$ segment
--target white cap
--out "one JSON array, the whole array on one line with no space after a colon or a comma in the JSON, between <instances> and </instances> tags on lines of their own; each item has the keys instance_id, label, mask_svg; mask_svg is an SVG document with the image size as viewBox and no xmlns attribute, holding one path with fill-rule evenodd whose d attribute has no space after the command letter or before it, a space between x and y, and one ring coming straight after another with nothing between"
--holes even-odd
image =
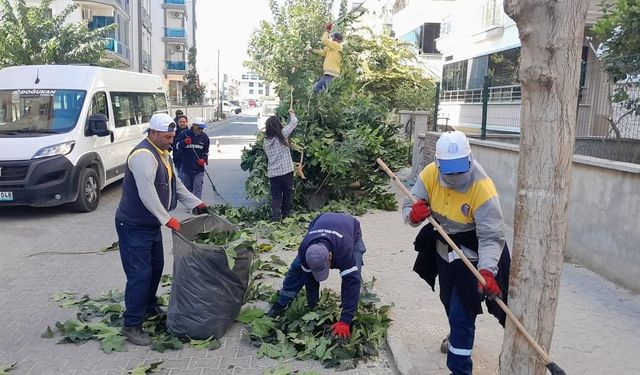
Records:
<instances>
[{"instance_id":1,"label":"white cap","mask_svg":"<svg viewBox=\"0 0 640 375\"><path fill-rule=\"evenodd\" d=\"M173 118L169 115L165 113L158 113L153 115L149 121L149 125L146 131L153 130L164 132L174 132L176 129L176 125Z\"/></svg>"},{"instance_id":2,"label":"white cap","mask_svg":"<svg viewBox=\"0 0 640 375\"><path fill-rule=\"evenodd\" d=\"M199 127L203 129L207 128L206 121L203 119L205 118L198 117L194 119L192 123L193 125L197 125Z\"/></svg>"},{"instance_id":3,"label":"white cap","mask_svg":"<svg viewBox=\"0 0 640 375\"><path fill-rule=\"evenodd\" d=\"M465 134L459 131L450 131L442 134L436 144L436 152L435 154L436 162L442 174L460 173L468 171L470 167L470 158L471 150L469 142Z\"/></svg>"}]
</instances>

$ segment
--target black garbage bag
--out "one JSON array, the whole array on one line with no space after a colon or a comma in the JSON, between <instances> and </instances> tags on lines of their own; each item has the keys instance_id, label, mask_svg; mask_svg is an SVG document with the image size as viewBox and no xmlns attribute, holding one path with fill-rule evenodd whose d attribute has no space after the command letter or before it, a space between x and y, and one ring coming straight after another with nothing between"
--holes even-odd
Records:
<instances>
[{"instance_id":1,"label":"black garbage bag","mask_svg":"<svg viewBox=\"0 0 640 375\"><path fill-rule=\"evenodd\" d=\"M215 215L206 215L188 219L181 223L180 233L173 231L173 251L174 259L172 284L167 316L167 328L168 332L179 337L187 337L195 339L205 339L210 337L221 338L234 321L242 307L244 295L247 288L253 254L250 248L236 248L237 256L233 270L229 269L225 251L221 246L196 243L192 241L198 233L214 231L227 232L238 232L237 228L225 219Z\"/></svg>"}]
</instances>

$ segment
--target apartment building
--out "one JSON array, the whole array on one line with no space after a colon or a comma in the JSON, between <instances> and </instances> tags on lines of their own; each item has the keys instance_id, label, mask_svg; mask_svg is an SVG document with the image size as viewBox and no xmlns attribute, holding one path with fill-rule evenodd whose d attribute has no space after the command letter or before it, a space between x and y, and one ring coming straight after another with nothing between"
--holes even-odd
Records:
<instances>
[{"instance_id":1,"label":"apartment building","mask_svg":"<svg viewBox=\"0 0 640 375\"><path fill-rule=\"evenodd\" d=\"M90 30L117 23L117 30L105 39L106 60L115 61L119 68L134 71L155 74L163 77L169 99L174 102L182 102L182 90L187 69L187 52L190 47L195 45L195 35L196 25L195 18L196 0L54 0L51 5L52 14L57 14L70 4L77 4L78 8L68 17L68 22L85 22ZM36 0L27 0L30 5L37 6L40 2Z\"/></svg>"},{"instance_id":2,"label":"apartment building","mask_svg":"<svg viewBox=\"0 0 640 375\"><path fill-rule=\"evenodd\" d=\"M448 32L447 25L445 18L453 13L451 7L456 4L456 0L397 0L392 2L391 9L393 16L393 35L398 39L414 46L418 53L421 66L428 75L439 81L442 73L443 55L435 43L441 35Z\"/></svg>"},{"instance_id":3,"label":"apartment building","mask_svg":"<svg viewBox=\"0 0 640 375\"><path fill-rule=\"evenodd\" d=\"M271 95L271 89L269 83L264 80L263 78L252 72L245 72L237 82L237 91L239 100L244 101L251 99L255 99L260 100Z\"/></svg>"},{"instance_id":4,"label":"apartment building","mask_svg":"<svg viewBox=\"0 0 640 375\"><path fill-rule=\"evenodd\" d=\"M435 47L443 59L441 83L439 117L446 118L449 124L468 130L478 130L481 122L482 87L486 75L489 80L489 116L487 124L488 129L497 132L519 132L519 126L521 91L518 76L520 53L520 43L517 25L504 13L502 0L457 0L453 1L438 1L449 5L441 21L439 35L435 40ZM585 40L581 60L580 91L578 107L578 134L585 136L600 135L608 129L607 119L611 109L608 100L601 100L608 97L607 91L606 76L592 46ZM599 16L598 0L590 0L584 35L589 36L591 27ZM432 0L428 3L438 3Z\"/></svg>"}]
</instances>

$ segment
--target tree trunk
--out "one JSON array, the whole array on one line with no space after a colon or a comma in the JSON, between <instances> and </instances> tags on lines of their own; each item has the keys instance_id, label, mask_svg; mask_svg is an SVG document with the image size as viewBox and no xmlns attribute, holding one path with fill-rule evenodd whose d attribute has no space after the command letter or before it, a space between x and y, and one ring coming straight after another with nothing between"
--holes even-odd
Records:
<instances>
[{"instance_id":1,"label":"tree trunk","mask_svg":"<svg viewBox=\"0 0 640 375\"><path fill-rule=\"evenodd\" d=\"M509 306L534 338L548 351L552 338L566 238L568 197L571 178L571 167L575 138L581 51L588 0L504 0L505 12L517 23L521 44L520 77L522 88L520 155L514 225L514 243L509 295ZM505 375L545 374L545 365L516 328L508 321L506 327L500 362L500 374Z\"/></svg>"}]
</instances>

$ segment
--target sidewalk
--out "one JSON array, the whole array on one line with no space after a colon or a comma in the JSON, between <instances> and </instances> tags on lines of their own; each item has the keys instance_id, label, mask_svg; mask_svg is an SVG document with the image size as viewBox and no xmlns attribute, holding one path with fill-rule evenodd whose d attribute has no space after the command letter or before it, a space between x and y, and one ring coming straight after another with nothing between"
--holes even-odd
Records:
<instances>
[{"instance_id":1,"label":"sidewalk","mask_svg":"<svg viewBox=\"0 0 640 375\"><path fill-rule=\"evenodd\" d=\"M412 271L416 254L413 248L413 241L419 230L402 223L401 214L397 212L377 212L360 217L365 244L367 248L363 275L365 279L376 278L375 288L384 303L393 303L392 315L394 322L389 331L388 344L396 366L400 374L449 374L446 368L446 355L439 352L440 343L448 332L448 325L437 292L432 292L429 286ZM569 374L640 374L640 358L637 354L640 346L640 297L577 265L566 263L563 269L559 301L550 357ZM498 361L502 346L503 330L495 318L486 313L477 317L476 337L473 355L475 375L498 374ZM508 227L508 242L512 243L512 229ZM399 202L404 197L395 192Z\"/></svg>"}]
</instances>

